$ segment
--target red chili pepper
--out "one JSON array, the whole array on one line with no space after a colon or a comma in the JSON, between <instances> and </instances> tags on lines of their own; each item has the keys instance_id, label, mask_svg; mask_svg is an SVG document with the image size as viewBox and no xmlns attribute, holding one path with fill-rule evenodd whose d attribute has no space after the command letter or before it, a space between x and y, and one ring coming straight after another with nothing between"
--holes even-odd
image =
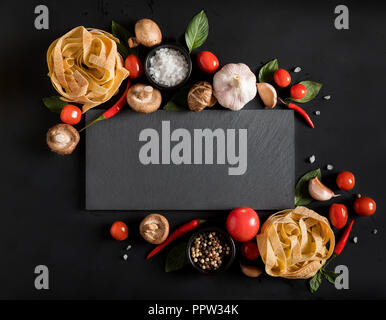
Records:
<instances>
[{"instance_id":1,"label":"red chili pepper","mask_svg":"<svg viewBox=\"0 0 386 320\"><path fill-rule=\"evenodd\" d=\"M342 251L346 244L350 233L354 222L354 220L353 219L345 229L341 237L337 243L335 247L334 252L335 255L339 255Z\"/></svg>"},{"instance_id":2,"label":"red chili pepper","mask_svg":"<svg viewBox=\"0 0 386 320\"><path fill-rule=\"evenodd\" d=\"M86 129L93 124L99 121L111 118L119 112L127 102L127 94L130 87L130 82L131 81L127 80L126 88L123 94L115 104L107 110L100 116L91 122L82 129L78 131L80 132Z\"/></svg>"},{"instance_id":3,"label":"red chili pepper","mask_svg":"<svg viewBox=\"0 0 386 320\"><path fill-rule=\"evenodd\" d=\"M288 107L289 108L299 113L308 123L313 129L314 127L314 125L311 119L308 114L307 114L305 110L304 110L300 107L295 104L289 102Z\"/></svg>"},{"instance_id":4,"label":"red chili pepper","mask_svg":"<svg viewBox=\"0 0 386 320\"><path fill-rule=\"evenodd\" d=\"M156 247L148 254L147 259L149 259L159 252L166 246L176 239L182 236L188 232L196 228L206 220L204 220L195 219L181 226L171 233L165 241Z\"/></svg>"}]
</instances>

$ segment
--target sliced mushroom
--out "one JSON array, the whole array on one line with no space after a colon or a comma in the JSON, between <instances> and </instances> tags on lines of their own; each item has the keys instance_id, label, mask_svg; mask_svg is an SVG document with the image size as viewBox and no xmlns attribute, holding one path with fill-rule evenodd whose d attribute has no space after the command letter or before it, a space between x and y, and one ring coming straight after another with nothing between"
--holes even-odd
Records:
<instances>
[{"instance_id":1,"label":"sliced mushroom","mask_svg":"<svg viewBox=\"0 0 386 320\"><path fill-rule=\"evenodd\" d=\"M257 89L260 97L264 104L266 108L273 108L276 106L277 100L277 93L275 89L271 84L267 83L257 83Z\"/></svg>"},{"instance_id":2,"label":"sliced mushroom","mask_svg":"<svg viewBox=\"0 0 386 320\"><path fill-rule=\"evenodd\" d=\"M159 214L150 214L144 218L140 224L139 229L141 236L148 242L154 244L159 244L165 241L169 234L169 224L167 219L163 216Z\"/></svg>"},{"instance_id":3,"label":"sliced mushroom","mask_svg":"<svg viewBox=\"0 0 386 320\"><path fill-rule=\"evenodd\" d=\"M135 38L131 37L128 41L129 47L132 48L136 47L141 44L147 47L151 47L161 43L162 39L162 35L161 31L159 27L153 20L149 19L141 19L136 22L135 27Z\"/></svg>"},{"instance_id":4,"label":"sliced mushroom","mask_svg":"<svg viewBox=\"0 0 386 320\"><path fill-rule=\"evenodd\" d=\"M51 151L58 153L56 154L64 155L71 154L76 147L80 139L79 133L73 126L66 124L57 124L48 130L46 137L47 144Z\"/></svg>"},{"instance_id":5,"label":"sliced mushroom","mask_svg":"<svg viewBox=\"0 0 386 320\"><path fill-rule=\"evenodd\" d=\"M160 91L150 86L143 84L136 84L130 88L127 95L127 101L130 107L137 112L144 113L150 113L156 111L160 107L162 99Z\"/></svg>"}]
</instances>

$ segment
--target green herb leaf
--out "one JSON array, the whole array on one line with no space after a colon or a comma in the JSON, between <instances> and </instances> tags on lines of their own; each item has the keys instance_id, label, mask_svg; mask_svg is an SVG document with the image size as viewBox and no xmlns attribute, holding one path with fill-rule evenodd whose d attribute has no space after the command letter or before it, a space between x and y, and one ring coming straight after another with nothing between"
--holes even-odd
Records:
<instances>
[{"instance_id":1,"label":"green herb leaf","mask_svg":"<svg viewBox=\"0 0 386 320\"><path fill-rule=\"evenodd\" d=\"M165 272L170 272L175 271L181 269L185 266L187 262L186 251L187 244L186 242L182 242L171 249L166 258Z\"/></svg>"},{"instance_id":2,"label":"green herb leaf","mask_svg":"<svg viewBox=\"0 0 386 320\"><path fill-rule=\"evenodd\" d=\"M323 269L321 269L324 276L331 284L335 284L335 281L338 275L338 274L335 273L335 272Z\"/></svg>"},{"instance_id":3,"label":"green herb leaf","mask_svg":"<svg viewBox=\"0 0 386 320\"><path fill-rule=\"evenodd\" d=\"M175 111L185 111L189 110L188 107L187 97L190 89L192 85L188 84L179 89L166 104L163 108L164 110Z\"/></svg>"},{"instance_id":4,"label":"green herb leaf","mask_svg":"<svg viewBox=\"0 0 386 320\"><path fill-rule=\"evenodd\" d=\"M60 114L63 107L69 103L60 99L60 96L49 96L51 97L46 97L42 99L45 106L52 112Z\"/></svg>"},{"instance_id":5,"label":"green herb leaf","mask_svg":"<svg viewBox=\"0 0 386 320\"><path fill-rule=\"evenodd\" d=\"M260 83L267 82L269 82L273 80L273 75L275 71L279 68L277 59L274 59L266 64L261 68L259 72L258 79Z\"/></svg>"},{"instance_id":6,"label":"green herb leaf","mask_svg":"<svg viewBox=\"0 0 386 320\"><path fill-rule=\"evenodd\" d=\"M315 293L319 288L321 284L322 280L322 276L321 271L320 269L309 281L309 285L311 293Z\"/></svg>"},{"instance_id":7,"label":"green herb leaf","mask_svg":"<svg viewBox=\"0 0 386 320\"><path fill-rule=\"evenodd\" d=\"M199 47L204 43L208 36L209 30L209 26L207 17L203 9L202 11L195 15L188 25L185 34L185 40L190 54L194 48L195 49Z\"/></svg>"},{"instance_id":8,"label":"green herb leaf","mask_svg":"<svg viewBox=\"0 0 386 320\"><path fill-rule=\"evenodd\" d=\"M116 22L112 21L111 29L112 31L112 35L117 38L119 39L120 43L117 43L117 47L118 51L125 60L128 55L133 54L138 55L138 48L129 48L128 45L128 39L133 36L133 34L125 28Z\"/></svg>"},{"instance_id":9,"label":"green herb leaf","mask_svg":"<svg viewBox=\"0 0 386 320\"><path fill-rule=\"evenodd\" d=\"M320 83L315 82L311 81L303 81L299 83L302 84L306 87L307 91L306 96L301 99L297 99L289 98L291 100L300 103L305 103L310 101L314 99L318 94L323 85Z\"/></svg>"},{"instance_id":10,"label":"green herb leaf","mask_svg":"<svg viewBox=\"0 0 386 320\"><path fill-rule=\"evenodd\" d=\"M316 169L306 173L300 178L296 185L295 192L295 206L302 206L307 205L312 202L312 198L309 194L308 189L308 185L309 181L313 178L318 177L319 180L321 180L321 171L320 169Z\"/></svg>"}]
</instances>

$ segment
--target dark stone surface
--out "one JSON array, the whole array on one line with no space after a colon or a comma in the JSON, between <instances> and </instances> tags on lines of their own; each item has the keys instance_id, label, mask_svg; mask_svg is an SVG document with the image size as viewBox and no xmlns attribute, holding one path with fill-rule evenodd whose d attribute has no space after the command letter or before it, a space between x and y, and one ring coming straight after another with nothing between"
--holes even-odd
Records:
<instances>
[{"instance_id":1,"label":"dark stone surface","mask_svg":"<svg viewBox=\"0 0 386 320\"><path fill-rule=\"evenodd\" d=\"M293 112L288 110L250 110L235 112L224 110L209 110L198 113L160 110L149 115L145 115L126 110L110 120L101 122L87 130L86 147L86 208L90 210L193 210L222 210L242 206L269 210L292 207L294 202L295 167L294 120ZM141 130L153 130L157 143L153 144L155 158L158 164L142 164L139 158L140 149L152 142L139 141ZM188 135L184 139L186 143L185 153L187 164L177 165L170 157L177 142L170 140L174 130L183 128ZM204 138L196 139L194 130L210 129L211 134L220 129L224 138L209 138L208 144ZM101 111L96 110L87 113L90 119L95 119ZM237 164L230 163L233 152L239 159ZM235 144L232 149L229 130L234 130L233 140ZM246 140L246 147L240 147L239 139ZM194 158L201 152L200 164ZM240 135L239 129L246 131L246 137ZM222 152L225 164L220 164ZM212 152L209 152L210 140L212 141ZM202 143L201 151L195 145ZM185 143L179 138L179 145ZM169 156L167 162L162 159ZM206 162L211 157L211 164Z\"/></svg>"},{"instance_id":2,"label":"dark stone surface","mask_svg":"<svg viewBox=\"0 0 386 320\"><path fill-rule=\"evenodd\" d=\"M137 1L46 1L50 11L50 28L47 32L34 30L34 9L36 1L0 1L0 23L2 31L0 93L2 150L0 159L2 168L0 242L0 297L44 299L57 298L186 299L309 299L386 298L385 251L386 231L385 198L386 110L383 96L385 79L385 3L373 1L347 3L350 10L350 30L339 31L334 28L334 9L341 1ZM205 277L189 269L171 274L164 273L166 250L147 262L144 258L153 246L142 241L136 230L146 211L94 212L85 211L85 151L84 138L73 156L61 157L49 152L45 144L45 134L48 128L59 121L58 116L47 111L41 102L42 97L55 94L48 78L45 54L50 42L75 26L82 25L109 30L112 18L130 28L138 18L150 17L159 23L167 39L180 39L190 18L203 7L207 11L210 25L210 35L202 49L211 50L219 57L221 64L244 61L255 72L265 62L277 57L281 66L290 70L297 66L303 68L301 73L291 74L294 82L309 79L324 83L319 97L303 107L310 113L320 109L321 116L311 115L317 127L312 131L299 116L295 116L296 136L296 178L310 170L321 166L324 181L335 190L335 175L343 169L356 173L357 183L353 192L342 192L338 201L347 204L352 218L352 193L360 192L377 200L378 210L372 218L356 218L352 233L358 237L358 244L349 242L342 254L329 267L345 263L350 271L350 290L337 290L325 281L318 292L312 295L308 292L305 281L287 280L264 276L256 280L243 277L236 265L225 273L214 277ZM193 218L216 218L220 227L229 211L204 212L174 211L164 212L173 228ZM131 233L129 240L121 243L111 240L108 233L109 225L119 218L129 225ZM37 291L34 286L34 267L41 263L50 268L50 291ZM327 214L330 202L311 205L321 214ZM128 243L133 245L127 261L120 259ZM256 99L245 108L263 109L261 102ZM313 153L317 161L311 165L304 160ZM333 171L323 170L328 163L335 165ZM195 69L194 78L206 78ZM326 94L333 96L329 102L322 99ZM269 212L259 212L263 221ZM371 234L374 228L378 228L378 235ZM286 90L279 95L286 97Z\"/></svg>"}]
</instances>

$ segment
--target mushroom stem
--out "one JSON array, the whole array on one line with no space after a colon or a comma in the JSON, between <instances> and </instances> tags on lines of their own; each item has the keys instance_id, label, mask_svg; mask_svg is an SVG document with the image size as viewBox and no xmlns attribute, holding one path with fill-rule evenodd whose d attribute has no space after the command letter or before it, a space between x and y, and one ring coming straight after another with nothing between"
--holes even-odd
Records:
<instances>
[{"instance_id":1,"label":"mushroom stem","mask_svg":"<svg viewBox=\"0 0 386 320\"><path fill-rule=\"evenodd\" d=\"M145 86L141 92L139 94L139 99L142 100L150 100L152 96L153 90L154 89L150 86Z\"/></svg>"},{"instance_id":2,"label":"mushroom stem","mask_svg":"<svg viewBox=\"0 0 386 320\"><path fill-rule=\"evenodd\" d=\"M139 42L137 39L138 38L132 37L131 36L128 40L129 49L130 48L134 48L138 47L140 43Z\"/></svg>"},{"instance_id":3,"label":"mushroom stem","mask_svg":"<svg viewBox=\"0 0 386 320\"><path fill-rule=\"evenodd\" d=\"M233 78L233 86L237 88L240 87L240 75L236 74L235 74Z\"/></svg>"}]
</instances>

